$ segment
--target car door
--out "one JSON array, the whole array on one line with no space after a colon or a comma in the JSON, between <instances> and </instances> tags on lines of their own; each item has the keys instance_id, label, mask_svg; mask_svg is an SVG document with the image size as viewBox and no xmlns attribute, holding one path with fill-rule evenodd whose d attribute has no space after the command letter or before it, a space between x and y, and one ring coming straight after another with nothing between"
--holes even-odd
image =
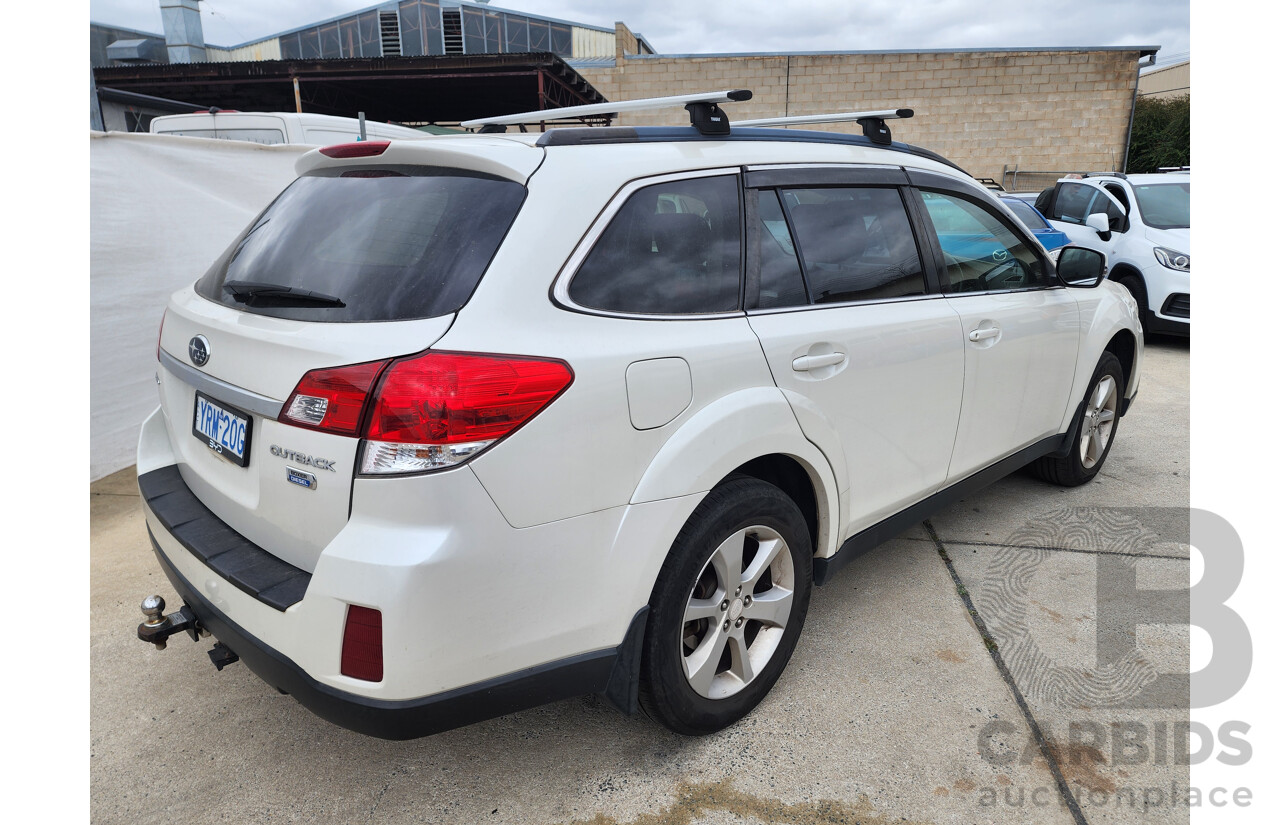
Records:
<instances>
[{"instance_id":1,"label":"car door","mask_svg":"<svg viewBox=\"0 0 1280 825\"><path fill-rule=\"evenodd\" d=\"M915 193L932 228L929 236L938 257L945 300L961 320L965 376L962 409L947 480L951 483L1062 430L1068 409L1079 343L1079 311L1075 300L1046 263L1043 252L1006 218L977 187L970 188L947 177L911 172L912 180L921 186Z\"/></svg>"},{"instance_id":2,"label":"car door","mask_svg":"<svg viewBox=\"0 0 1280 825\"><path fill-rule=\"evenodd\" d=\"M1045 215L1054 227L1065 233L1072 243L1098 250L1110 255L1114 247L1116 232L1122 232L1128 228L1126 208L1117 198L1092 181L1060 183ZM1109 226L1113 230L1109 238L1102 236L1085 222L1089 215L1100 212L1107 214Z\"/></svg>"},{"instance_id":3,"label":"car door","mask_svg":"<svg viewBox=\"0 0 1280 825\"><path fill-rule=\"evenodd\" d=\"M750 169L746 177L748 241L747 294L748 319L762 346L777 385L785 391L807 436L844 465L841 482L843 539L926 497L943 485L952 449L963 387L964 355L958 317L937 292L934 273L927 268L913 231L902 187L908 182L900 168Z\"/></svg>"}]
</instances>

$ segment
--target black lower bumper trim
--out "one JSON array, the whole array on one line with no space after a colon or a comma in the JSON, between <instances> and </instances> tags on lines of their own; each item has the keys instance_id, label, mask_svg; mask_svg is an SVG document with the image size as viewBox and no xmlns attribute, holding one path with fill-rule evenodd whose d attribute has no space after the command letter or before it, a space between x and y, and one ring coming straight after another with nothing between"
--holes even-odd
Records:
<instances>
[{"instance_id":1,"label":"black lower bumper trim","mask_svg":"<svg viewBox=\"0 0 1280 825\"><path fill-rule=\"evenodd\" d=\"M1046 438L938 492L898 513L849 537L831 557L814 559L813 572L815 584L823 585L839 570L852 561L955 502L992 484L1040 457L1051 454L1068 443L1072 443L1075 424L1067 434Z\"/></svg>"},{"instance_id":2,"label":"black lower bumper trim","mask_svg":"<svg viewBox=\"0 0 1280 825\"><path fill-rule=\"evenodd\" d=\"M143 474L138 480L140 492L148 508L169 533L191 553L233 585L276 610L283 611L303 598L311 578L309 573L287 563L254 544L215 516L196 496L185 483L177 466L172 465Z\"/></svg>"},{"instance_id":3,"label":"black lower bumper trim","mask_svg":"<svg viewBox=\"0 0 1280 825\"><path fill-rule=\"evenodd\" d=\"M1148 334L1154 334L1190 337L1190 323L1162 318L1157 316L1153 313L1149 313L1144 324L1144 331Z\"/></svg>"},{"instance_id":4,"label":"black lower bumper trim","mask_svg":"<svg viewBox=\"0 0 1280 825\"><path fill-rule=\"evenodd\" d=\"M591 652L426 697L402 701L375 700L341 691L316 681L291 660L252 636L203 598L166 557L149 531L152 547L168 579L205 628L269 685L289 694L319 717L357 732L386 739L399 740L417 738L556 701L607 690L617 657L616 648Z\"/></svg>"}]
</instances>

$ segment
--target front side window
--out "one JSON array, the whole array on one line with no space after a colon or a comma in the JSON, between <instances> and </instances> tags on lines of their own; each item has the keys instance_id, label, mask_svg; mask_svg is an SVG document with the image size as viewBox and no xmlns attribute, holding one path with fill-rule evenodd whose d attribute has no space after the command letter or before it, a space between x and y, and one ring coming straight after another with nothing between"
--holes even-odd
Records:
<instances>
[{"instance_id":1,"label":"front side window","mask_svg":"<svg viewBox=\"0 0 1280 825\"><path fill-rule=\"evenodd\" d=\"M569 284L568 295L580 307L632 314L670 315L719 313L738 309L741 261L738 177L728 175L662 182L635 191L615 215Z\"/></svg>"},{"instance_id":2,"label":"front side window","mask_svg":"<svg viewBox=\"0 0 1280 825\"><path fill-rule=\"evenodd\" d=\"M1068 183L1061 186L1050 217L1055 220L1076 224L1083 225L1088 214L1088 210L1096 191L1091 187L1081 184L1074 184Z\"/></svg>"},{"instance_id":3,"label":"front side window","mask_svg":"<svg viewBox=\"0 0 1280 825\"><path fill-rule=\"evenodd\" d=\"M951 293L979 292L1042 287L1054 284L1039 256L1016 236L994 213L983 206L958 196L936 192L923 191L921 195L943 251L946 267L943 283L944 291Z\"/></svg>"},{"instance_id":4,"label":"front side window","mask_svg":"<svg viewBox=\"0 0 1280 825\"><path fill-rule=\"evenodd\" d=\"M896 188L832 187L781 190L807 286L809 302L816 304L888 299L923 295L926 289L923 270L912 230L901 195ZM763 203L767 200L762 192L761 216L772 237L783 227L770 227ZM762 252L761 301L765 301L766 280Z\"/></svg>"},{"instance_id":5,"label":"front side window","mask_svg":"<svg viewBox=\"0 0 1280 825\"><path fill-rule=\"evenodd\" d=\"M1106 192L1099 189L1088 209L1089 214L1102 213L1107 216L1109 229L1116 232L1124 230L1126 213L1112 198L1108 197Z\"/></svg>"}]
</instances>

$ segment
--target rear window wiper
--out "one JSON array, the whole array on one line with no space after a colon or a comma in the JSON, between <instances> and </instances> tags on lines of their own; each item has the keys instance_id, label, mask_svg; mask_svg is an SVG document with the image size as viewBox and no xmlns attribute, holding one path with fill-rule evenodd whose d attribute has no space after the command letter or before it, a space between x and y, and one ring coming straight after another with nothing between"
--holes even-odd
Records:
<instances>
[{"instance_id":1,"label":"rear window wiper","mask_svg":"<svg viewBox=\"0 0 1280 825\"><path fill-rule=\"evenodd\" d=\"M345 302L334 296L284 285L233 280L225 282L222 289L231 294L236 302L255 307L276 306L303 306L346 307Z\"/></svg>"}]
</instances>

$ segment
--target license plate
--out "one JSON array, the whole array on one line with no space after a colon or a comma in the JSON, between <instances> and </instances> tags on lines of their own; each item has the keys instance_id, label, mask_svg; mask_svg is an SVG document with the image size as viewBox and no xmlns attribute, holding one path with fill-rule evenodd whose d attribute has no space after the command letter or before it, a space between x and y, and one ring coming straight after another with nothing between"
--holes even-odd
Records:
<instances>
[{"instance_id":1,"label":"license plate","mask_svg":"<svg viewBox=\"0 0 1280 825\"><path fill-rule=\"evenodd\" d=\"M192 433L213 452L242 467L247 466L250 441L252 419L249 414L213 400L197 390Z\"/></svg>"}]
</instances>

